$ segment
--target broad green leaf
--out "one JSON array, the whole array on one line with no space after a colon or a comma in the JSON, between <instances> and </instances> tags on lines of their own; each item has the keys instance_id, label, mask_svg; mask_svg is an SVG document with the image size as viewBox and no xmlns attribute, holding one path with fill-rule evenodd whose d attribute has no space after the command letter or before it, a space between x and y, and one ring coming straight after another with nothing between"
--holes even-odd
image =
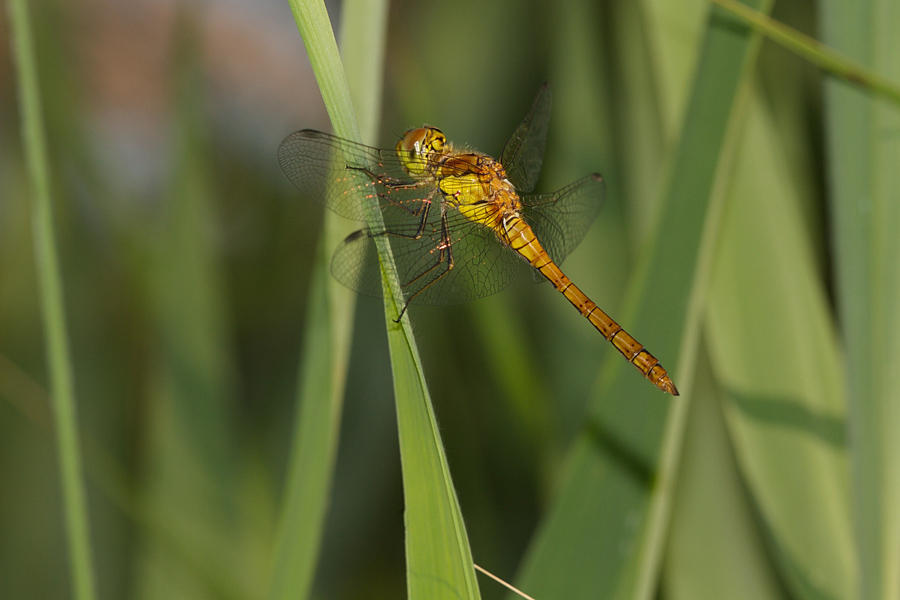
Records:
<instances>
[{"instance_id":1,"label":"broad green leaf","mask_svg":"<svg viewBox=\"0 0 900 600\"><path fill-rule=\"evenodd\" d=\"M827 164L829 176L835 292L846 363L852 494L859 567L859 598L886 599L900 597L900 460L900 437L896 428L900 420L900 368L900 249L900 135L900 108L886 99L866 93L846 81L829 80L826 87ZM892 0L867 0L851 3L828 0L822 1L822 42L891 81L900 81L900 48L895 39L900 25L900 5Z\"/></svg>"},{"instance_id":2,"label":"broad green leaf","mask_svg":"<svg viewBox=\"0 0 900 600\"><path fill-rule=\"evenodd\" d=\"M695 379L694 397L691 404L672 516L662 581L663 595L670 600L692 600L700 598L727 598L731 600L758 600L787 598L778 573L771 560L763 533L759 528L753 502L744 483L732 448L721 405L723 400L710 366L708 353L704 349L700 352Z\"/></svg>"},{"instance_id":3,"label":"broad green leaf","mask_svg":"<svg viewBox=\"0 0 900 600\"><path fill-rule=\"evenodd\" d=\"M668 367L683 396L678 398L665 397L616 355L603 364L603 379L608 383L592 402L590 419L569 454L560 493L530 551L519 588L541 599L584 597L650 598L656 587L688 401L704 291L718 226L718 215L723 189L720 178L727 170L740 133L748 69L752 66L759 47L759 38L719 10L712 10L679 143L670 159L661 202L626 297L626 310L620 321ZM753 4L767 10L771 2Z\"/></svg>"},{"instance_id":4,"label":"broad green leaf","mask_svg":"<svg viewBox=\"0 0 900 600\"><path fill-rule=\"evenodd\" d=\"M723 223L709 299L707 334L714 371L721 384L724 409L740 467L771 539L779 568L796 598L854 598L856 577L849 503L846 453L843 369L824 284L818 270L796 190L802 189L777 139L778 132L759 95L754 95L745 135L738 154Z\"/></svg>"}]
</instances>

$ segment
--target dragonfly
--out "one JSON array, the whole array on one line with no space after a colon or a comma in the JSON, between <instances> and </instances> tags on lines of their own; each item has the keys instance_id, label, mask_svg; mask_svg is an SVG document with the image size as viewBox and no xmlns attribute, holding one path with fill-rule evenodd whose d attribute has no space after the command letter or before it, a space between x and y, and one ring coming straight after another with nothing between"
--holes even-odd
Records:
<instances>
[{"instance_id":1,"label":"dragonfly","mask_svg":"<svg viewBox=\"0 0 900 600\"><path fill-rule=\"evenodd\" d=\"M651 383L676 397L679 393L664 367L648 350L581 291L558 266L582 239L598 214L604 195L603 178L595 172L551 194L531 194L541 170L548 129L551 100L549 84L543 84L528 113L507 142L498 161L485 154L451 145L438 127L425 126L407 130L393 149L378 149L315 130L301 130L288 136L277 151L281 169L302 195L349 219L366 221L364 202L377 203L384 225L364 228L349 235L335 251L331 264L332 274L344 285L368 296L384 296L376 240L388 239L404 299L400 317L411 304L434 305L454 304L492 295L507 286L521 268L530 268L536 280L547 279Z\"/></svg>"}]
</instances>

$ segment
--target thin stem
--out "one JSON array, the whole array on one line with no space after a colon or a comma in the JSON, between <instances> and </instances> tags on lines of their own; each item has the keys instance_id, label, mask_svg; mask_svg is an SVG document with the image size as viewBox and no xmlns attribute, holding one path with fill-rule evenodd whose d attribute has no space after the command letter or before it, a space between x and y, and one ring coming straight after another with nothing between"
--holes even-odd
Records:
<instances>
[{"instance_id":1,"label":"thin stem","mask_svg":"<svg viewBox=\"0 0 900 600\"><path fill-rule=\"evenodd\" d=\"M474 568L485 575L527 600L536 600L507 582L486 570L478 565L473 563Z\"/></svg>"},{"instance_id":2,"label":"thin stem","mask_svg":"<svg viewBox=\"0 0 900 600\"><path fill-rule=\"evenodd\" d=\"M91 600L96 597L81 455L78 440L77 415L64 309L62 285L54 234L48 163L33 38L27 0L9 0L13 49L17 67L22 138L33 194L33 228L36 266L38 274L57 440L74 597L80 600Z\"/></svg>"},{"instance_id":3,"label":"thin stem","mask_svg":"<svg viewBox=\"0 0 900 600\"><path fill-rule=\"evenodd\" d=\"M736 15L757 32L797 54L823 70L849 82L856 84L874 93L884 96L900 105L900 86L861 64L848 58L804 34L734 0L710 0Z\"/></svg>"}]
</instances>

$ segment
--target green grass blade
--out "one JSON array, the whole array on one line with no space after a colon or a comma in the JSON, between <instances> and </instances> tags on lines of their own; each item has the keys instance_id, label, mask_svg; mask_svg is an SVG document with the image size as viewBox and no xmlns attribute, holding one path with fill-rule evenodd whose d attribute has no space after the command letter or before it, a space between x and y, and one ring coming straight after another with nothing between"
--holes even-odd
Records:
<instances>
[{"instance_id":1,"label":"green grass blade","mask_svg":"<svg viewBox=\"0 0 900 600\"><path fill-rule=\"evenodd\" d=\"M763 14L748 8L736 0L711 0L733 13L760 33L799 55L820 68L846 81L855 83L866 89L889 98L895 103L900 104L900 85L881 76L878 72L850 59L809 37Z\"/></svg>"},{"instance_id":2,"label":"green grass blade","mask_svg":"<svg viewBox=\"0 0 900 600\"><path fill-rule=\"evenodd\" d=\"M900 369L900 239L900 135L900 113L894 103L861 92L845 81L831 80L826 85L827 162L829 170L833 232L832 251L835 263L835 287L848 374L849 432L852 479L852 496L860 574L859 598L884 599L900 597L900 460L900 436L896 430L900 419ZM889 79L900 81L900 50L895 35L900 28L900 5L890 0L872 0L850 3L828 0L822 1L824 43Z\"/></svg>"},{"instance_id":3,"label":"green grass blade","mask_svg":"<svg viewBox=\"0 0 900 600\"><path fill-rule=\"evenodd\" d=\"M781 574L795 598L853 598L856 578L848 489L843 370L827 294L814 254L808 226L803 221L799 190L806 188L779 142L779 131L760 94L755 94L732 182L709 298L707 333L714 370L722 388L723 407L741 470L769 536Z\"/></svg>"},{"instance_id":4,"label":"green grass blade","mask_svg":"<svg viewBox=\"0 0 900 600\"><path fill-rule=\"evenodd\" d=\"M89 524L81 452L79 445L76 403L63 297L62 282L54 233L49 171L34 44L27 0L11 0L9 4L13 52L17 65L19 100L23 143L33 193L33 230L36 265L39 278L42 315L44 324L47 363L49 370L64 508L73 596L80 600L91 600L96 596Z\"/></svg>"},{"instance_id":5,"label":"green grass blade","mask_svg":"<svg viewBox=\"0 0 900 600\"><path fill-rule=\"evenodd\" d=\"M364 143L376 144L380 128L382 101L382 83L384 79L384 59L387 31L387 22L389 3L385 0L348 0L342 4L341 50L351 96L354 100L353 105L357 111L357 119Z\"/></svg>"},{"instance_id":6,"label":"green grass blade","mask_svg":"<svg viewBox=\"0 0 900 600\"><path fill-rule=\"evenodd\" d=\"M480 598L465 527L444 451L414 339L409 334L408 324L388 326L398 420L405 503L408 599L435 599ZM387 302L389 316L393 303Z\"/></svg>"},{"instance_id":7,"label":"green grass blade","mask_svg":"<svg viewBox=\"0 0 900 600\"><path fill-rule=\"evenodd\" d=\"M559 497L537 537L527 561L521 589L543 599L585 597L651 598L657 581L687 407L703 302L703 287L710 265L724 180L739 134L749 68L754 62L760 38L719 10L712 11L679 144L673 154L655 229L650 232L651 247L641 257L627 295L627 312L621 321L668 366L684 396L673 400L663 396L615 355L602 366L605 379L613 378L605 393L593 401L591 419L571 451ZM768 10L772 2L754 2L754 6Z\"/></svg>"},{"instance_id":8,"label":"green grass blade","mask_svg":"<svg viewBox=\"0 0 900 600\"><path fill-rule=\"evenodd\" d=\"M306 598L311 588L319 552L335 464L343 400L344 378L348 357L348 329L342 332L334 323L334 317L344 315L352 323L352 297L336 305L331 304L329 295L334 283L329 273L330 252L323 236L316 253L306 317L307 327L303 342L304 351L299 372L297 407L285 489L276 539L274 565L270 593L270 598Z\"/></svg>"},{"instance_id":9,"label":"green grass blade","mask_svg":"<svg viewBox=\"0 0 900 600\"><path fill-rule=\"evenodd\" d=\"M406 510L406 543L409 598L479 598L479 593L465 530L430 401L418 352L406 316L398 325L399 307L395 299L399 297L397 282L385 275L387 328L397 408ZM321 3L292 1L291 5L309 55L336 133L350 139L359 140L347 85L324 7ZM386 245L378 249L386 272L393 273L389 250ZM369 206L370 223L377 224L381 216Z\"/></svg>"},{"instance_id":10,"label":"green grass blade","mask_svg":"<svg viewBox=\"0 0 900 600\"><path fill-rule=\"evenodd\" d=\"M297 407L287 480L276 539L275 557L270 592L272 598L308 598L313 583L332 485L339 435L356 295L330 276L330 260L333 249L356 225L329 213L325 215L324 234L318 243L310 288L310 295L298 384ZM368 142L377 136L387 3L378 2L349 2L344 5L344 52L348 55L347 74L359 92L357 106L363 107L363 125ZM335 129L341 127L347 136L358 136L352 107L344 90L350 86L341 83L344 77L334 38L330 28L302 29L311 60L318 62L316 74L330 83L322 87ZM296 16L303 15L306 25L322 19L324 8L321 4L292 5Z\"/></svg>"}]
</instances>

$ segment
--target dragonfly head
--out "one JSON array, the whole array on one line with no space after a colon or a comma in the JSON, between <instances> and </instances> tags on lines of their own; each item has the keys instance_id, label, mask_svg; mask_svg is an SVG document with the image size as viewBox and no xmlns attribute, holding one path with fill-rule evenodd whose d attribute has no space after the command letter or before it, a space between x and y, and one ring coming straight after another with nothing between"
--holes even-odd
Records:
<instances>
[{"instance_id":1,"label":"dragonfly head","mask_svg":"<svg viewBox=\"0 0 900 600\"><path fill-rule=\"evenodd\" d=\"M397 144L396 149L404 168L412 175L422 175L434 161L435 156L443 154L446 139L443 133L435 127L427 126L408 130Z\"/></svg>"}]
</instances>

